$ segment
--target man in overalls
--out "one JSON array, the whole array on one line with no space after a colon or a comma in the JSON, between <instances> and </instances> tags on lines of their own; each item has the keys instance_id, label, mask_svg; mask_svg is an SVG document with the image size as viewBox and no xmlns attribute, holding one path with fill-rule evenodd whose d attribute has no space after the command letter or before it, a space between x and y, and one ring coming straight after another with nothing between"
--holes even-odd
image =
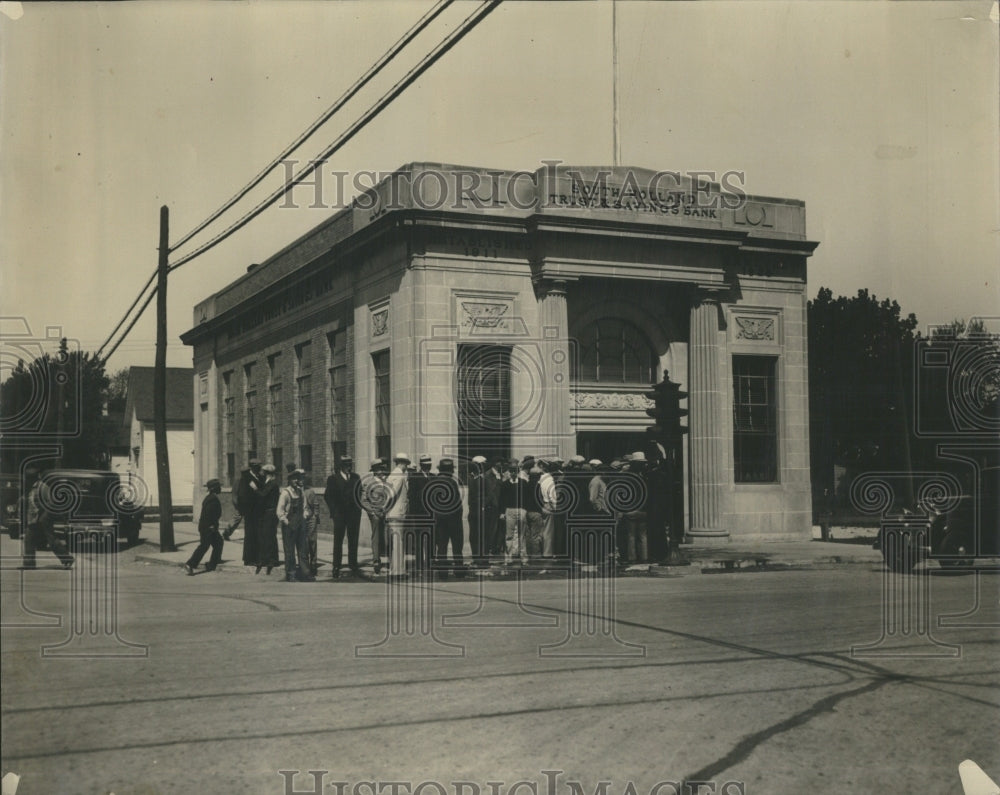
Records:
<instances>
[{"instance_id":1,"label":"man in overalls","mask_svg":"<svg viewBox=\"0 0 1000 795\"><path fill-rule=\"evenodd\" d=\"M296 470L288 474L288 485L281 490L278 502L277 515L281 529L285 560L286 582L301 581L316 581L308 568L308 560L309 556L306 517L307 506L302 486L304 472Z\"/></svg>"}]
</instances>

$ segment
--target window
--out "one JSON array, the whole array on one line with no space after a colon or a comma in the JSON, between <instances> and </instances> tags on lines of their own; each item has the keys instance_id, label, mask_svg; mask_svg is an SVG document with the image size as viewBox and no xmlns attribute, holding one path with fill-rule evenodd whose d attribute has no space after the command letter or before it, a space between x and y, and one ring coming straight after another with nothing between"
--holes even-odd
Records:
<instances>
[{"instance_id":1,"label":"window","mask_svg":"<svg viewBox=\"0 0 1000 795\"><path fill-rule=\"evenodd\" d=\"M466 474L464 463L476 455L484 455L490 460L511 455L511 404L510 400L511 348L504 346L484 346L460 345L458 355L458 367L456 373L456 390L458 409L458 438L461 476Z\"/></svg>"},{"instance_id":2,"label":"window","mask_svg":"<svg viewBox=\"0 0 1000 795\"><path fill-rule=\"evenodd\" d=\"M390 364L389 351L385 350L372 355L375 377L375 440L376 456L391 461L391 429Z\"/></svg>"},{"instance_id":3,"label":"window","mask_svg":"<svg viewBox=\"0 0 1000 795\"><path fill-rule=\"evenodd\" d=\"M311 444L312 434L311 376L306 375L297 378L297 424L298 442L300 446Z\"/></svg>"},{"instance_id":4,"label":"window","mask_svg":"<svg viewBox=\"0 0 1000 795\"><path fill-rule=\"evenodd\" d=\"M573 378L580 381L619 384L623 383L650 384L656 381L658 357L651 344L640 330L626 321L611 318L596 321L585 327L577 337L578 351L572 362Z\"/></svg>"},{"instance_id":5,"label":"window","mask_svg":"<svg viewBox=\"0 0 1000 795\"><path fill-rule=\"evenodd\" d=\"M312 446L309 444L299 445L299 468L308 473L312 473Z\"/></svg>"},{"instance_id":6,"label":"window","mask_svg":"<svg viewBox=\"0 0 1000 795\"><path fill-rule=\"evenodd\" d=\"M244 366L245 395L244 432L244 438L247 460L257 457L256 401L256 363L249 363Z\"/></svg>"},{"instance_id":7,"label":"window","mask_svg":"<svg viewBox=\"0 0 1000 795\"><path fill-rule=\"evenodd\" d=\"M269 446L272 450L281 447L282 437L282 415L281 411L282 397L282 384L274 384L269 387L269 415L270 419L269 432Z\"/></svg>"},{"instance_id":8,"label":"window","mask_svg":"<svg viewBox=\"0 0 1000 795\"><path fill-rule=\"evenodd\" d=\"M311 342L307 341L295 346L295 350L298 370L300 374L312 370Z\"/></svg>"},{"instance_id":9,"label":"window","mask_svg":"<svg viewBox=\"0 0 1000 795\"><path fill-rule=\"evenodd\" d=\"M256 391L248 391L245 395L245 438L247 454L247 460L257 457L257 440L256 417Z\"/></svg>"},{"instance_id":10,"label":"window","mask_svg":"<svg viewBox=\"0 0 1000 795\"><path fill-rule=\"evenodd\" d=\"M224 426L223 433L225 448L225 453L227 457L227 473L229 480L228 486L232 486L235 472L235 399L232 393L232 379L233 371L223 372L223 392Z\"/></svg>"},{"instance_id":11,"label":"window","mask_svg":"<svg viewBox=\"0 0 1000 795\"><path fill-rule=\"evenodd\" d=\"M777 417L776 394L776 358L760 356L733 356L734 444L735 483L772 483L777 481Z\"/></svg>"},{"instance_id":12,"label":"window","mask_svg":"<svg viewBox=\"0 0 1000 795\"><path fill-rule=\"evenodd\" d=\"M345 328L327 334L330 366L328 371L329 379L330 439L334 460L347 452L347 375L347 334Z\"/></svg>"}]
</instances>

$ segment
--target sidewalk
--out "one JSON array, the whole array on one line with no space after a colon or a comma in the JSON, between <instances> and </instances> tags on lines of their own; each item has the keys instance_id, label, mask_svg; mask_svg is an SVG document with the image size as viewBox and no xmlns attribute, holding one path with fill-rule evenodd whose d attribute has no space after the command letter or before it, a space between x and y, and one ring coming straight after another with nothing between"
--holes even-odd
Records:
<instances>
[{"instance_id":1,"label":"sidewalk","mask_svg":"<svg viewBox=\"0 0 1000 795\"><path fill-rule=\"evenodd\" d=\"M642 564L629 567L623 572L627 576L674 576L691 574L792 569L815 569L852 565L881 568L883 562L880 552L871 548L871 540L866 535L838 534L837 541L761 542L743 541L708 547L682 546L681 551L688 564L663 566L654 564ZM134 549L135 560L144 563L182 567L198 543L197 524L174 522L174 534L177 551L165 553L158 552L158 524L145 522L141 534L142 544ZM253 573L252 569L242 565L242 528L224 546L223 562L218 571ZM321 564L319 579L330 579L333 534L320 530L318 545L318 557ZM361 533L358 556L365 572L371 574L371 542ZM342 567L346 570L346 548Z\"/></svg>"}]
</instances>

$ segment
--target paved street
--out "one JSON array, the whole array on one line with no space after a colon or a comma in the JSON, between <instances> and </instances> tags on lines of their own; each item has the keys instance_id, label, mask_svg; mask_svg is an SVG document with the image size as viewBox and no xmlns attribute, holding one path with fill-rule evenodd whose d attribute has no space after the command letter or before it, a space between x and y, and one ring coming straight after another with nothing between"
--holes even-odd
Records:
<instances>
[{"instance_id":1,"label":"paved street","mask_svg":"<svg viewBox=\"0 0 1000 795\"><path fill-rule=\"evenodd\" d=\"M957 764L971 757L996 779L1000 773L1000 644L999 577L990 574L906 578L909 595L883 594L884 574L877 564L800 571L748 572L618 579L610 603L605 580L532 579L500 581L464 581L409 586L392 594L418 600L416 615L432 615L433 638L404 623L388 633L386 584L356 581L289 583L235 569L188 578L177 568L136 561L153 547L118 553L118 614L91 611L89 599L107 597L108 556L84 555L75 574L60 570L50 553L40 553L38 572L15 572L17 546L4 537L2 591L3 770L22 776L18 793L186 793L319 791L305 771L288 787L279 770L322 771L323 793L408 795L423 781L437 781L451 795L460 781L476 782L489 795L505 795L522 778L541 794L574 792L573 781L592 794L602 780L611 782L606 794L647 793L660 781L659 795L680 791L769 793L834 792L960 792ZM933 639L917 631L904 638L892 623L876 657L851 656L851 647L878 642L883 629L884 603L918 609L924 598L931 619L972 608L978 582L982 606L962 627L932 627ZM585 619L587 586L609 621ZM73 587L77 592L78 624L67 612ZM121 655L102 658L73 656L79 652ZM697 790L682 781L714 781ZM404 656L414 651L436 653L433 657Z\"/></svg>"}]
</instances>

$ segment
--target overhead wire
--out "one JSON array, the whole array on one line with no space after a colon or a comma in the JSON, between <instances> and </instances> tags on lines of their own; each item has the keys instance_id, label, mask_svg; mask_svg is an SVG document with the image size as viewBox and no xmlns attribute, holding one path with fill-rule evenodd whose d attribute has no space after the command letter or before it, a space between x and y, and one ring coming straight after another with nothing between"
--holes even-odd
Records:
<instances>
[{"instance_id":1,"label":"overhead wire","mask_svg":"<svg viewBox=\"0 0 1000 795\"><path fill-rule=\"evenodd\" d=\"M503 1L487 0L479 8L468 16L457 29L447 36L360 118L305 168L240 219L222 232L169 267L170 272L203 254L229 237L290 191L324 163L333 154L347 143L431 66L452 48ZM329 109L238 193L172 247L171 251L181 246L219 217L257 185L296 148L303 143L365 85L454 0L442 0L426 14L399 40ZM116 343L101 359L106 362L122 343L157 293L155 286ZM101 353L132 311L156 276L155 270L97 353Z\"/></svg>"},{"instance_id":2,"label":"overhead wire","mask_svg":"<svg viewBox=\"0 0 1000 795\"><path fill-rule=\"evenodd\" d=\"M285 195L322 165L369 123L390 103L454 46L500 4L501 0L487 0L483 5L467 17L459 27L447 36L401 80L370 108L347 130L297 174L241 218L201 246L172 264L168 270L172 271L210 250L240 229Z\"/></svg>"},{"instance_id":3,"label":"overhead wire","mask_svg":"<svg viewBox=\"0 0 1000 795\"><path fill-rule=\"evenodd\" d=\"M374 63L353 85L246 185L207 218L186 234L170 248L170 252L181 247L243 198L296 149L304 143L383 69L406 46L449 6L455 0L440 0L437 4L433 7Z\"/></svg>"},{"instance_id":4,"label":"overhead wire","mask_svg":"<svg viewBox=\"0 0 1000 795\"><path fill-rule=\"evenodd\" d=\"M140 290L138 294L133 302L96 352L99 357L101 353L111 340L128 317L157 275L157 271L155 269L150 277Z\"/></svg>"},{"instance_id":5,"label":"overhead wire","mask_svg":"<svg viewBox=\"0 0 1000 795\"><path fill-rule=\"evenodd\" d=\"M133 319L114 345L107 354L101 357L102 361L107 362L122 343L141 316L153 298L157 293L157 288L154 286L146 300Z\"/></svg>"}]
</instances>

